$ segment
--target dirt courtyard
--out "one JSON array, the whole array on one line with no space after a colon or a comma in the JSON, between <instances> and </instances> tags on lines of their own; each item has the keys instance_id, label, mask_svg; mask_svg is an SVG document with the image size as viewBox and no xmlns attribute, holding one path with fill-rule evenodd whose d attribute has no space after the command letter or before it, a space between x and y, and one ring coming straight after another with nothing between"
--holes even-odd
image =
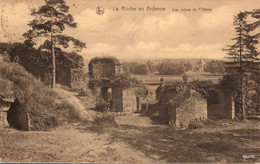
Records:
<instances>
[{"instance_id":1,"label":"dirt courtyard","mask_svg":"<svg viewBox=\"0 0 260 164\"><path fill-rule=\"evenodd\" d=\"M44 132L25 132L12 129L1 129L0 142L0 162L116 162L141 163L190 162L230 162L234 163L241 162L260 162L260 132L259 121L249 120L245 122L224 121L216 122L201 128L192 130L178 131L172 129L166 125L159 125L152 122L149 118L136 114L115 117L118 125L114 127L106 126L99 127L76 123L68 124L53 130Z\"/></svg>"}]
</instances>

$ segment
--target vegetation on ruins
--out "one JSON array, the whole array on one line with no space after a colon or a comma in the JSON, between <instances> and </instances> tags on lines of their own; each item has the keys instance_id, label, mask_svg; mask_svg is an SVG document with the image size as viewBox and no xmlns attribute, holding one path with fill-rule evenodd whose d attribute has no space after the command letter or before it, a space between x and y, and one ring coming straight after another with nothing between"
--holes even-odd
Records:
<instances>
[{"instance_id":1,"label":"vegetation on ruins","mask_svg":"<svg viewBox=\"0 0 260 164\"><path fill-rule=\"evenodd\" d=\"M130 77L126 74L119 74L117 75L113 75L112 77L108 78L91 78L88 83L88 87L93 90L95 87L99 87L108 86L112 88L114 87L127 88L128 88L135 85L139 84L139 82L137 80Z\"/></svg>"},{"instance_id":2,"label":"vegetation on ruins","mask_svg":"<svg viewBox=\"0 0 260 164\"><path fill-rule=\"evenodd\" d=\"M156 91L157 98L159 101L155 104L156 108L156 112L160 113L159 114L159 121L164 123L168 123L170 117L169 114L173 114L175 112L174 110L180 107L185 104L187 108L187 112L192 112L191 110L195 107L191 105L196 101L205 101L205 99L209 96L208 92L208 88L217 85L212 82L213 81L203 80L196 80L186 83L181 81L177 81L167 82L159 86ZM149 115L149 112L146 113ZM151 111L152 113L152 108Z\"/></svg>"},{"instance_id":3,"label":"vegetation on ruins","mask_svg":"<svg viewBox=\"0 0 260 164\"><path fill-rule=\"evenodd\" d=\"M52 74L52 86L54 89L56 82L56 62L57 52L63 48L68 48L72 44L75 49L79 50L85 47L85 43L84 43L77 39L71 36L66 35L63 33L66 27L73 28L77 28L77 23L75 23L73 16L69 12L69 8L64 0L45 0L45 4L37 9L32 9L31 15L35 17L28 25L32 28L23 35L26 39L24 43L29 46L34 46L40 42L43 42L38 49L43 50L47 50L51 52Z\"/></svg>"},{"instance_id":4,"label":"vegetation on ruins","mask_svg":"<svg viewBox=\"0 0 260 164\"><path fill-rule=\"evenodd\" d=\"M97 96L97 100L96 105L94 109L95 111L102 112L107 112L109 110L110 102L105 101L100 95L98 98Z\"/></svg>"},{"instance_id":5,"label":"vegetation on ruins","mask_svg":"<svg viewBox=\"0 0 260 164\"><path fill-rule=\"evenodd\" d=\"M156 91L157 92L163 95L164 93L170 91L170 92L181 93L185 90L185 94L180 94L181 96L181 98L177 98L179 101L175 101L177 105L178 104L181 103L179 102L186 99L190 96L190 90L192 89L196 91L206 98L208 97L208 91L207 93L208 88L213 86L216 85L216 84L209 80L195 80L187 83L185 83L181 81L176 81L168 82L164 84L159 86ZM178 97L178 95L175 96Z\"/></svg>"},{"instance_id":6,"label":"vegetation on ruins","mask_svg":"<svg viewBox=\"0 0 260 164\"><path fill-rule=\"evenodd\" d=\"M112 64L115 65L119 65L120 63L120 62L117 58L112 56L107 56L109 57L95 57L90 60L90 63L93 63L91 62L95 63L102 60L103 61L106 63Z\"/></svg>"},{"instance_id":7,"label":"vegetation on ruins","mask_svg":"<svg viewBox=\"0 0 260 164\"><path fill-rule=\"evenodd\" d=\"M234 22L236 37L232 39L235 43L231 45L228 45L226 49L224 49L227 53L227 60L225 62L227 69L227 76L233 76L239 77L239 84L235 83L230 85L235 86L238 97L237 101L240 105L240 114L241 119L245 119L246 111L246 106L250 100L248 93L254 88L252 85L248 85L251 80L256 87L259 97L259 57L259 53L256 46L259 42L259 38L260 34L258 31L257 34L255 28L259 27L259 10L255 10L251 12L241 12L237 14L234 18ZM249 23L250 20L252 20L252 16L258 20L253 22L254 23ZM258 104L259 107L259 101Z\"/></svg>"}]
</instances>

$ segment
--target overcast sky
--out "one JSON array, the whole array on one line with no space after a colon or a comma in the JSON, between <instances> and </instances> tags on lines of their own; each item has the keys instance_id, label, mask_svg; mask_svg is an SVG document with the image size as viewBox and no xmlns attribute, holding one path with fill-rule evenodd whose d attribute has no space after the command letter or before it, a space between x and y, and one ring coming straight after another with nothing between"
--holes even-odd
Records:
<instances>
[{"instance_id":1,"label":"overcast sky","mask_svg":"<svg viewBox=\"0 0 260 164\"><path fill-rule=\"evenodd\" d=\"M114 56L123 59L145 59L168 58L223 58L225 54L222 50L226 44L230 44L230 38L234 37L233 16L240 11L250 10L260 8L260 0L163 0L68 0L66 1L70 8L70 12L78 24L78 28L74 29L66 29L66 33L75 37L86 43L87 47L79 53L87 60L95 56L106 56L104 55ZM1 16L0 41L7 41L12 42L24 40L22 34L29 29L27 24L32 18L30 15L30 9L39 7L44 4L44 0L0 0ZM144 11L113 11L117 6L120 10L122 6L137 8L143 7ZM104 15L97 15L96 8L101 5L105 10ZM165 8L165 11L147 11L147 7ZM194 7L198 11L180 11L185 8L193 10ZM208 11L199 11L199 8L206 8ZM179 11L171 11L172 9L178 9Z\"/></svg>"}]
</instances>

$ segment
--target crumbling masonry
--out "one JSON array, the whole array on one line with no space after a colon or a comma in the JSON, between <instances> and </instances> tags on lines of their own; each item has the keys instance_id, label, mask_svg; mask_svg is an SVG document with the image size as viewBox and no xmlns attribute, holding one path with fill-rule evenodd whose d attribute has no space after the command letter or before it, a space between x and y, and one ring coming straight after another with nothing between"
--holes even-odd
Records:
<instances>
[{"instance_id":1,"label":"crumbling masonry","mask_svg":"<svg viewBox=\"0 0 260 164\"><path fill-rule=\"evenodd\" d=\"M111 57L105 57L101 58L94 58L90 61L89 66L89 71L90 79L97 79L103 83L103 85L102 86L94 87L93 90L100 93L102 97L105 101L110 102L111 111L118 112L123 112L123 88L119 87L115 87L105 83L108 81L115 75L120 75L123 71L121 65L118 59Z\"/></svg>"}]
</instances>

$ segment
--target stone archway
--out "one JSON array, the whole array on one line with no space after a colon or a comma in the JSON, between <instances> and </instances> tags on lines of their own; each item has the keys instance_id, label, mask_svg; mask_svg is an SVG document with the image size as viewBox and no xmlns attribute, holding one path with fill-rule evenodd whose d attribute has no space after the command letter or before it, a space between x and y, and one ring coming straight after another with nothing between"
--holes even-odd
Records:
<instances>
[{"instance_id":1,"label":"stone archway","mask_svg":"<svg viewBox=\"0 0 260 164\"><path fill-rule=\"evenodd\" d=\"M22 106L17 99L11 105L9 110L7 112L7 120L11 127L13 127L20 130L29 131L30 129L30 121L29 114L24 110Z\"/></svg>"},{"instance_id":2,"label":"stone archway","mask_svg":"<svg viewBox=\"0 0 260 164\"><path fill-rule=\"evenodd\" d=\"M100 86L100 94L104 101L105 100L108 104L109 102L110 110L110 111L117 112L123 112L123 89L119 87L106 86L102 86L101 88Z\"/></svg>"},{"instance_id":3,"label":"stone archway","mask_svg":"<svg viewBox=\"0 0 260 164\"><path fill-rule=\"evenodd\" d=\"M8 127L10 126L17 129L22 130L29 131L30 129L30 119L28 114L23 108L19 102L17 98L16 100L13 96L1 96L0 99L0 127Z\"/></svg>"}]
</instances>

